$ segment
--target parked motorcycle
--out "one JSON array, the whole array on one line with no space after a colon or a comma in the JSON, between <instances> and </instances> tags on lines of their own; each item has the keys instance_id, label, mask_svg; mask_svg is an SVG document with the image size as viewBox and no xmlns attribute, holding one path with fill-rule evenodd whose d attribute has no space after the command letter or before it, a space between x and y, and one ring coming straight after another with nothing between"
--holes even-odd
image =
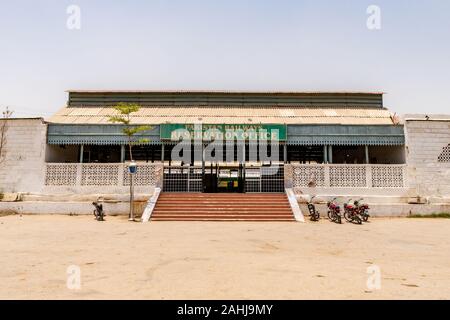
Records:
<instances>
[{"instance_id":1,"label":"parked motorcycle","mask_svg":"<svg viewBox=\"0 0 450 320\"><path fill-rule=\"evenodd\" d=\"M336 203L336 199L338 198L335 198L333 199L327 203L328 210L327 214L330 221L340 224L342 223L341 219L340 210L340 206Z\"/></svg>"},{"instance_id":2,"label":"parked motorcycle","mask_svg":"<svg viewBox=\"0 0 450 320\"><path fill-rule=\"evenodd\" d=\"M344 218L349 222L358 224L362 224L362 220L359 215L359 211L355 205L351 203L351 199L350 198L348 202L344 204Z\"/></svg>"},{"instance_id":3,"label":"parked motorcycle","mask_svg":"<svg viewBox=\"0 0 450 320\"><path fill-rule=\"evenodd\" d=\"M362 197L361 199L354 201L355 208L358 212L359 215L364 222L367 222L370 216L368 212L369 210L369 206L366 204L360 202L364 199Z\"/></svg>"},{"instance_id":4,"label":"parked motorcycle","mask_svg":"<svg viewBox=\"0 0 450 320\"><path fill-rule=\"evenodd\" d=\"M91 203L93 204L95 208L93 212L94 215L96 220L99 221L104 221L104 218L105 214L103 208L103 206L100 202L99 204L99 200L96 200L98 201Z\"/></svg>"},{"instance_id":5,"label":"parked motorcycle","mask_svg":"<svg viewBox=\"0 0 450 320\"><path fill-rule=\"evenodd\" d=\"M315 206L312 202L315 197L314 195L309 201L307 204L308 210L309 210L310 220L313 221L319 221L320 217L320 213L316 210Z\"/></svg>"}]
</instances>

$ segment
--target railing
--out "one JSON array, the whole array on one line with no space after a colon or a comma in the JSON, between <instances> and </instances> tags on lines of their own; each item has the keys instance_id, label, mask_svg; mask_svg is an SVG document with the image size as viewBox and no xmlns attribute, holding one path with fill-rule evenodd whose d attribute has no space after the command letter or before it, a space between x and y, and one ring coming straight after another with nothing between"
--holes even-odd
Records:
<instances>
[{"instance_id":1,"label":"railing","mask_svg":"<svg viewBox=\"0 0 450 320\"><path fill-rule=\"evenodd\" d=\"M122 163L78 164L54 163L46 163L45 182L45 186L62 186L71 187L82 186L86 187L107 186L122 187L129 186L130 182L129 174L127 172L127 165ZM134 177L134 185L139 186L157 186L161 185L162 175L162 164L138 164L138 170Z\"/></svg>"},{"instance_id":2,"label":"railing","mask_svg":"<svg viewBox=\"0 0 450 320\"><path fill-rule=\"evenodd\" d=\"M295 165L286 166L286 170L287 174L286 178L291 180L293 188L373 188L402 188L406 187L406 165L374 165L331 164L323 165L319 164L315 165L303 164Z\"/></svg>"},{"instance_id":3,"label":"railing","mask_svg":"<svg viewBox=\"0 0 450 320\"><path fill-rule=\"evenodd\" d=\"M306 188L310 187L321 188L402 188L406 187L406 165L363 165L337 164L317 165L302 164L298 165L285 165L284 180L289 182L295 188ZM56 187L94 187L101 186L124 187L129 186L130 182L126 164L121 163L87 164L47 163L45 175L45 186ZM134 186L163 186L163 164L138 164L138 170L134 178ZM189 191L201 191L201 175L198 170L190 169L189 174ZM250 168L248 172L248 192L262 192L259 176L252 176ZM172 168L171 174L187 174L187 171L178 172L176 168ZM166 172L165 182L168 183L167 179L172 179L178 181L179 177L169 176ZM279 179L277 175L272 179ZM273 184L274 180L268 183Z\"/></svg>"}]
</instances>

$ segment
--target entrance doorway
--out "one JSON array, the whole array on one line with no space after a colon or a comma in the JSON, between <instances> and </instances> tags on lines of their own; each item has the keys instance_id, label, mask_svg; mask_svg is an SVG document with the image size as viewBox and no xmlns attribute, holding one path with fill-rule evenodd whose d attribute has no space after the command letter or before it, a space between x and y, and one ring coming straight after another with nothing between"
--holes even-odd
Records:
<instances>
[{"instance_id":1,"label":"entrance doorway","mask_svg":"<svg viewBox=\"0 0 450 320\"><path fill-rule=\"evenodd\" d=\"M244 165L211 164L203 168L199 166L168 166L164 168L163 191L170 192L231 193L269 193L284 192L284 169L283 165L269 166L257 166L247 167Z\"/></svg>"},{"instance_id":2,"label":"entrance doorway","mask_svg":"<svg viewBox=\"0 0 450 320\"><path fill-rule=\"evenodd\" d=\"M218 192L223 193L243 193L245 190L245 173L243 165L235 166L228 166L216 164L215 165L211 164L210 166L206 167L203 180L203 193L216 193Z\"/></svg>"}]
</instances>

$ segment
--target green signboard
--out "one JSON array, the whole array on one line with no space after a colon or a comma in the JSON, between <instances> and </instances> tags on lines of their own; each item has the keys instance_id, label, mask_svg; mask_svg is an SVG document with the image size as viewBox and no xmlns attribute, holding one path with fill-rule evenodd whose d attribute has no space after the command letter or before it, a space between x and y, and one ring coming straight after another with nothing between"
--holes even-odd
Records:
<instances>
[{"instance_id":1,"label":"green signboard","mask_svg":"<svg viewBox=\"0 0 450 320\"><path fill-rule=\"evenodd\" d=\"M247 140L251 141L266 140L285 141L287 136L286 131L286 125L278 124L160 124L160 136L161 140L167 140L178 141L182 139L200 139L204 141L219 140Z\"/></svg>"}]
</instances>

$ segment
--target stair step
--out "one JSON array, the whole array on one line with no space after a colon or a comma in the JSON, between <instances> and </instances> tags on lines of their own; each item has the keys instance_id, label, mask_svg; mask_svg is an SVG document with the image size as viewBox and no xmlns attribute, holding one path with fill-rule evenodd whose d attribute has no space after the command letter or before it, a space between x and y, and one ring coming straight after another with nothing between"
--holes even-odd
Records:
<instances>
[{"instance_id":1,"label":"stair step","mask_svg":"<svg viewBox=\"0 0 450 320\"><path fill-rule=\"evenodd\" d=\"M265 208L245 207L194 207L190 208L170 207L162 207L156 206L153 212L160 211L171 211L186 212L186 213L194 211L217 211L221 212L232 211L247 211L260 212L283 211L287 211L291 212L291 209L288 207L269 207Z\"/></svg>"},{"instance_id":2,"label":"stair step","mask_svg":"<svg viewBox=\"0 0 450 320\"><path fill-rule=\"evenodd\" d=\"M241 211L231 212L225 212L203 211L197 211L185 213L177 211L175 211L159 212L159 211L152 214L153 217L157 216L178 215L182 216L195 215L233 215L240 216L238 215L244 216L248 215L255 216L271 216L288 215L292 215L292 213L288 211L278 212L269 212L265 213L255 212L245 212Z\"/></svg>"},{"instance_id":3,"label":"stair step","mask_svg":"<svg viewBox=\"0 0 450 320\"><path fill-rule=\"evenodd\" d=\"M290 208L288 204L275 202L263 203L257 203L245 202L241 203L231 202L200 202L192 203L190 202L186 203L164 202L160 203L158 200L157 206L161 207L170 207L170 206L179 208L200 207L239 207L250 207L254 208L273 207L279 208L280 207L286 207Z\"/></svg>"},{"instance_id":4,"label":"stair step","mask_svg":"<svg viewBox=\"0 0 450 320\"><path fill-rule=\"evenodd\" d=\"M189 199L194 200L210 199L219 200L227 200L231 199L242 200L250 200L269 199L278 199L282 200L288 198L284 195L280 196L264 196L244 197L240 196L228 197L223 197L211 196L207 197L203 196L184 196L179 195L175 196L169 196L171 197L162 196L162 199L175 200L185 200Z\"/></svg>"},{"instance_id":5,"label":"stair step","mask_svg":"<svg viewBox=\"0 0 450 320\"><path fill-rule=\"evenodd\" d=\"M208 222L212 221L217 222L292 222L296 220L288 219L260 219L256 220L248 219L223 219L219 218L209 219L200 219L196 218L191 219L187 218L175 218L173 219L152 219L152 221L159 222L174 222L178 221L185 222L193 222L197 221L204 222Z\"/></svg>"},{"instance_id":6,"label":"stair step","mask_svg":"<svg viewBox=\"0 0 450 320\"><path fill-rule=\"evenodd\" d=\"M238 203L234 202L226 202L224 201L220 202L216 202L206 201L198 203L187 202L181 203L176 203L169 201L158 202L158 205L162 207L172 206L181 207L190 207L200 205L206 207L210 207L219 205L220 206L247 207L252 207L252 208L272 206L277 207L289 207L289 205L285 203L281 203L273 202L264 203L256 202L257 203L247 202Z\"/></svg>"},{"instance_id":7,"label":"stair step","mask_svg":"<svg viewBox=\"0 0 450 320\"><path fill-rule=\"evenodd\" d=\"M287 199L288 198L279 198L281 197L273 198L269 197L259 198L254 197L252 198L212 198L214 197L208 198L185 198L181 197L175 198L168 198L162 197L161 200L168 201L177 201L175 202L184 201L227 201L231 200L240 201L255 201L253 202L262 201L270 201L274 200L283 201Z\"/></svg>"},{"instance_id":8,"label":"stair step","mask_svg":"<svg viewBox=\"0 0 450 320\"><path fill-rule=\"evenodd\" d=\"M292 217L288 216L280 217L244 217L222 216L171 216L169 217L158 217L152 218L152 220L159 221L296 221Z\"/></svg>"},{"instance_id":9,"label":"stair step","mask_svg":"<svg viewBox=\"0 0 450 320\"><path fill-rule=\"evenodd\" d=\"M290 207L286 205L282 205L276 206L278 205L258 206L251 206L245 205L247 206L237 205L229 205L220 204L216 205L212 205L192 206L187 206L165 205L156 205L155 210L161 209L162 210L168 210L168 209L184 211L187 210L199 209L218 210L234 210L238 209L251 210L260 210L265 211L270 210L285 209L290 210Z\"/></svg>"},{"instance_id":10,"label":"stair step","mask_svg":"<svg viewBox=\"0 0 450 320\"><path fill-rule=\"evenodd\" d=\"M222 194L186 193L161 193L158 200L151 218L154 221L289 221L295 221L293 214L286 195L282 193L252 194Z\"/></svg>"}]
</instances>

